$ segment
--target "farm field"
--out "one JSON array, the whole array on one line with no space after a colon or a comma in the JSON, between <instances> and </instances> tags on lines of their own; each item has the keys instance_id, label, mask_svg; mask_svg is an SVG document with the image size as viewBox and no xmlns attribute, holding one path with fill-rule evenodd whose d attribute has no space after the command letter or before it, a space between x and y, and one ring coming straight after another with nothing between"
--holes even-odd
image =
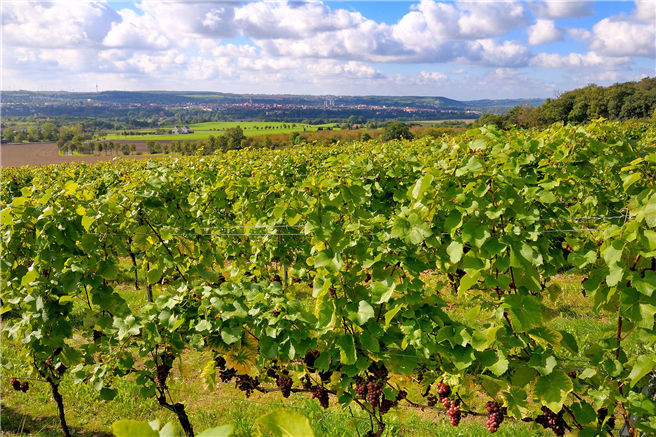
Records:
<instances>
[{"instance_id":1,"label":"farm field","mask_svg":"<svg viewBox=\"0 0 656 437\"><path fill-rule=\"evenodd\" d=\"M0 182L2 250L2 430L7 433L51 436L73 428L76 435L110 435L111 423L119 419L162 420L190 437L209 427L232 424L235 436L250 436L258 416L282 407L305 414L316 436L517 436L556 436L601 437L626 425L652 436L656 432L655 403L642 392L654 374L656 351L654 330L656 267L656 183L654 179L656 129L651 125L600 121L577 127L557 124L543 130L481 128L437 139L302 146L277 150L239 150L215 155L2 169Z\"/></svg>"},{"instance_id":2,"label":"farm field","mask_svg":"<svg viewBox=\"0 0 656 437\"><path fill-rule=\"evenodd\" d=\"M140 155L115 155L79 156L69 156L59 154L59 150L56 143L27 143L25 144L9 144L0 146L0 164L3 168L27 166L36 166L67 163L94 163L106 161L110 161L115 158L143 159L147 156ZM137 152L145 154L148 153L144 140L136 140L134 141L119 141L122 143L127 142L136 144Z\"/></svg>"},{"instance_id":3,"label":"farm field","mask_svg":"<svg viewBox=\"0 0 656 437\"><path fill-rule=\"evenodd\" d=\"M146 156L134 155L109 155L87 156L68 156L59 154L59 150L56 143L27 143L25 144L10 144L0 146L0 164L3 168L27 166L37 166L53 164L70 163L95 163L105 161L109 161L117 157L138 159L142 159ZM141 141L142 144L138 146L137 151L146 153L145 141ZM136 144L140 141L132 141Z\"/></svg>"},{"instance_id":4,"label":"farm field","mask_svg":"<svg viewBox=\"0 0 656 437\"><path fill-rule=\"evenodd\" d=\"M181 141L202 140L207 139L210 135L217 136L222 135L227 129L234 128L238 126L243 130L245 136L251 136L270 135L308 131L315 131L321 128L334 127L333 123L322 125L310 125L299 123L265 122L254 122L244 121L242 122L210 122L187 125L194 132L190 134L171 135L167 134L157 135L130 135L110 134L105 137L109 140L114 139L130 139L134 138L159 141L164 140L174 140ZM162 126L163 129L171 130L174 126ZM144 129L143 132L152 132L154 129Z\"/></svg>"},{"instance_id":5,"label":"farm field","mask_svg":"<svg viewBox=\"0 0 656 437\"><path fill-rule=\"evenodd\" d=\"M469 123L476 121L476 118L466 119L462 118L464 119L442 120L432 120L414 121L411 123L416 124L423 126L435 126L439 127L449 123L450 122L455 122L457 121Z\"/></svg>"}]
</instances>

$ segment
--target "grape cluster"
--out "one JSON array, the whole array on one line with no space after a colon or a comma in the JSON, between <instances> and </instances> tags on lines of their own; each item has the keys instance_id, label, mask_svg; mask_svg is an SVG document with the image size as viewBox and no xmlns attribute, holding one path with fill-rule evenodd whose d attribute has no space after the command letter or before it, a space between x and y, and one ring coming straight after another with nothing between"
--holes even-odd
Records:
<instances>
[{"instance_id":1,"label":"grape cluster","mask_svg":"<svg viewBox=\"0 0 656 437\"><path fill-rule=\"evenodd\" d=\"M566 424L563 418L562 419L563 413L562 409L558 414L555 413L545 406L542 407L543 414L536 417L535 422L539 424L546 429L551 429L555 434L555 435L560 437L564 436L566 428Z\"/></svg>"},{"instance_id":2,"label":"grape cluster","mask_svg":"<svg viewBox=\"0 0 656 437\"><path fill-rule=\"evenodd\" d=\"M366 398L367 400L373 408L377 407L379 405L380 397L382 394L382 383L374 381L369 381L367 384L367 393Z\"/></svg>"},{"instance_id":3,"label":"grape cluster","mask_svg":"<svg viewBox=\"0 0 656 437\"><path fill-rule=\"evenodd\" d=\"M375 363L373 363L369 366L368 370L370 373L376 376L381 379L385 380L389 376L389 372L385 365L381 363L379 368Z\"/></svg>"},{"instance_id":4,"label":"grape cluster","mask_svg":"<svg viewBox=\"0 0 656 437\"><path fill-rule=\"evenodd\" d=\"M231 368L225 368L219 372L219 374L220 378L223 383L226 383L230 381L236 376L237 376L237 371Z\"/></svg>"},{"instance_id":5,"label":"grape cluster","mask_svg":"<svg viewBox=\"0 0 656 437\"><path fill-rule=\"evenodd\" d=\"M319 351L308 349L305 354L304 358L304 362L309 369L314 369L315 362L316 360L320 355Z\"/></svg>"},{"instance_id":6,"label":"grape cluster","mask_svg":"<svg viewBox=\"0 0 656 437\"><path fill-rule=\"evenodd\" d=\"M434 407L437 403L438 398L435 396L431 395L427 397L427 403L429 407Z\"/></svg>"},{"instance_id":7,"label":"grape cluster","mask_svg":"<svg viewBox=\"0 0 656 437\"><path fill-rule=\"evenodd\" d=\"M226 367L226 361L224 357L222 356L217 356L216 358L215 356L215 361L216 365L219 369L224 370Z\"/></svg>"},{"instance_id":8,"label":"grape cluster","mask_svg":"<svg viewBox=\"0 0 656 437\"><path fill-rule=\"evenodd\" d=\"M93 332L93 340L94 342L98 342L103 336L105 336L101 331L95 330Z\"/></svg>"},{"instance_id":9,"label":"grape cluster","mask_svg":"<svg viewBox=\"0 0 656 437\"><path fill-rule=\"evenodd\" d=\"M604 421L608 415L608 409L604 407L598 410L597 413L598 423L602 425ZM615 423L615 418L612 414L608 419L606 423L606 426L611 429L611 430L615 428L616 422Z\"/></svg>"},{"instance_id":10,"label":"grape cluster","mask_svg":"<svg viewBox=\"0 0 656 437\"><path fill-rule=\"evenodd\" d=\"M156 382L159 387L164 387L168 376L172 367L164 363L157 366L157 369Z\"/></svg>"},{"instance_id":11,"label":"grape cluster","mask_svg":"<svg viewBox=\"0 0 656 437\"><path fill-rule=\"evenodd\" d=\"M447 410L447 414L449 421L452 426L457 427L461 421L462 415L460 408L460 403L459 399L454 401L450 401L449 406Z\"/></svg>"},{"instance_id":12,"label":"grape cluster","mask_svg":"<svg viewBox=\"0 0 656 437\"><path fill-rule=\"evenodd\" d=\"M29 389L29 382L25 382L21 383L20 382L17 378L12 378L11 380L11 384L14 390L19 391L27 392Z\"/></svg>"},{"instance_id":13,"label":"grape cluster","mask_svg":"<svg viewBox=\"0 0 656 437\"><path fill-rule=\"evenodd\" d=\"M330 381L331 378L333 374L333 371L329 370L325 372L319 372L319 374L321 381L325 383Z\"/></svg>"},{"instance_id":14,"label":"grape cluster","mask_svg":"<svg viewBox=\"0 0 656 437\"><path fill-rule=\"evenodd\" d=\"M441 382L437 384L437 391L439 398L440 401L444 407L445 408L449 408L450 404L449 394L450 395L451 394L451 390L450 386Z\"/></svg>"},{"instance_id":15,"label":"grape cluster","mask_svg":"<svg viewBox=\"0 0 656 437\"><path fill-rule=\"evenodd\" d=\"M329 406L329 395L327 390L322 386L316 385L311 387L312 399L318 399L321 406L326 410Z\"/></svg>"},{"instance_id":16,"label":"grape cluster","mask_svg":"<svg viewBox=\"0 0 656 437\"><path fill-rule=\"evenodd\" d=\"M67 369L67 368L64 364L60 363L55 369L58 374L60 376L64 374Z\"/></svg>"},{"instance_id":17,"label":"grape cluster","mask_svg":"<svg viewBox=\"0 0 656 437\"><path fill-rule=\"evenodd\" d=\"M275 274L272 279L273 283L274 282L282 283L281 277L277 274Z\"/></svg>"},{"instance_id":18,"label":"grape cluster","mask_svg":"<svg viewBox=\"0 0 656 437\"><path fill-rule=\"evenodd\" d=\"M575 370L573 370L567 373L567 374L570 378L575 379L577 378L577 371Z\"/></svg>"},{"instance_id":19,"label":"grape cluster","mask_svg":"<svg viewBox=\"0 0 656 437\"><path fill-rule=\"evenodd\" d=\"M359 376L356 376L355 380L356 382L354 390L357 396L358 396L363 399L366 399L367 391L367 381L363 378Z\"/></svg>"},{"instance_id":20,"label":"grape cluster","mask_svg":"<svg viewBox=\"0 0 656 437\"><path fill-rule=\"evenodd\" d=\"M277 385L280 387L283 397L287 398L290 396L293 383L292 379L288 376L282 376L278 378Z\"/></svg>"},{"instance_id":21,"label":"grape cluster","mask_svg":"<svg viewBox=\"0 0 656 437\"><path fill-rule=\"evenodd\" d=\"M486 404L486 408L488 412L487 428L490 433L495 433L498 429L500 425L503 421L507 411L506 407L502 407L498 402L490 401Z\"/></svg>"},{"instance_id":22,"label":"grape cluster","mask_svg":"<svg viewBox=\"0 0 656 437\"><path fill-rule=\"evenodd\" d=\"M235 387L244 392L247 398L249 398L253 392L255 388L259 385L259 381L257 377L253 378L248 375L237 375L236 384L235 382Z\"/></svg>"},{"instance_id":23,"label":"grape cluster","mask_svg":"<svg viewBox=\"0 0 656 437\"><path fill-rule=\"evenodd\" d=\"M388 400L387 398L383 398L380 403L379 410L380 414L383 415L390 411L390 410L398 405L399 400L397 399L393 401Z\"/></svg>"},{"instance_id":24,"label":"grape cluster","mask_svg":"<svg viewBox=\"0 0 656 437\"><path fill-rule=\"evenodd\" d=\"M306 375L301 379L303 386L303 388L307 390L310 390L312 386L312 382L310 377L308 376L310 375Z\"/></svg>"}]
</instances>

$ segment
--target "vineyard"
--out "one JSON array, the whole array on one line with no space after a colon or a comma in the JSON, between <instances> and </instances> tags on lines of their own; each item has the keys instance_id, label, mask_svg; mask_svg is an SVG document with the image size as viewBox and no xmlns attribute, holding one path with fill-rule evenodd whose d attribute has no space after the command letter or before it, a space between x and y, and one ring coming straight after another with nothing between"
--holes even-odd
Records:
<instances>
[{"instance_id":1,"label":"vineyard","mask_svg":"<svg viewBox=\"0 0 656 437\"><path fill-rule=\"evenodd\" d=\"M194 417L171 387L171 372L183 373L190 356L203 363L190 378L199 378L206 393L218 393L225 383L232 383L247 398L254 394L310 398L323 408L348 411L366 425L366 437L406 435L394 430L389 419L400 408L435 412L434 417L451 428L467 418L480 418L489 433L503 432L504 427L523 426L541 435L616 436L622 427L632 436L656 434L655 400L649 385L656 374L656 127L647 125L611 123L601 120L579 128L556 124L544 130L499 130L485 126L452 138L342 144L324 147L309 144L282 150L243 150L208 156L2 169L1 188L3 388L10 382L27 400L33 390L50 390L64 436L72 435L66 420L77 399L61 397L61 384L87 385L109 406L127 385L172 414L186 437L195 436ZM608 328L586 336L555 319L553 302L565 307L562 275L574 278L576 294ZM138 305L123 292L126 284L144 299ZM9 344L20 351L7 359Z\"/></svg>"}]
</instances>

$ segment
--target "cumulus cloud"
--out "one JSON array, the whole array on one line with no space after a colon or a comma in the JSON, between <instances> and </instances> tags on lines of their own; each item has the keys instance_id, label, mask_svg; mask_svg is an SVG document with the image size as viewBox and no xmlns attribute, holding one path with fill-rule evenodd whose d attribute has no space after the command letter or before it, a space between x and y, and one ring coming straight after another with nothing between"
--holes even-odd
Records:
<instances>
[{"instance_id":1,"label":"cumulus cloud","mask_svg":"<svg viewBox=\"0 0 656 437\"><path fill-rule=\"evenodd\" d=\"M632 15L636 20L648 23L654 24L656 21L656 4L652 1L636 1L635 4L635 9Z\"/></svg>"},{"instance_id":2,"label":"cumulus cloud","mask_svg":"<svg viewBox=\"0 0 656 437\"><path fill-rule=\"evenodd\" d=\"M104 39L103 44L108 47L114 47L155 50L163 50L171 47L171 41L159 30L159 26L155 18L149 15L139 16L134 10L126 9L120 12L122 19L120 22L112 23L112 27Z\"/></svg>"},{"instance_id":3,"label":"cumulus cloud","mask_svg":"<svg viewBox=\"0 0 656 437\"><path fill-rule=\"evenodd\" d=\"M656 26L653 24L641 23L614 17L610 17L602 20L593 26L591 35L588 39L590 49L608 56L621 57L629 56L648 57L652 58L656 57Z\"/></svg>"},{"instance_id":4,"label":"cumulus cloud","mask_svg":"<svg viewBox=\"0 0 656 437\"><path fill-rule=\"evenodd\" d=\"M145 16L149 16L155 19L160 30L181 37L194 37L202 36L216 38L226 38L235 36L237 32L235 17L235 9L239 4L235 2L154 2L142 1L139 5Z\"/></svg>"},{"instance_id":5,"label":"cumulus cloud","mask_svg":"<svg viewBox=\"0 0 656 437\"><path fill-rule=\"evenodd\" d=\"M298 93L307 85L307 92L316 92L317 86L347 86L356 93L388 91L405 87L418 93L436 93L462 89L467 82L472 90L485 90L495 79L504 83L498 90L515 95L512 86L522 87L539 85L518 72L525 67L608 72L607 77L625 77L633 62L632 57L654 57L654 36L655 9L652 1L637 2L631 13L600 19L595 26L584 29L561 29L554 20L587 16L593 12L592 4L585 2L496 2L419 0L396 22L385 23L369 19L358 12L318 2L143 2L136 4L136 11L128 8L116 12L107 3L55 3L21 2L3 4L2 24L4 77L68 78L104 76L147 87L189 87L207 80L212 87L239 86L241 90L271 91L271 83ZM569 36L590 46L587 54L535 54L521 42L507 37L518 29L526 30L529 46L549 44ZM383 67L374 64L422 64L421 71L407 74L386 74ZM450 73L432 71L426 64L454 64ZM487 74L453 77L468 72L463 66L483 67Z\"/></svg>"},{"instance_id":6,"label":"cumulus cloud","mask_svg":"<svg viewBox=\"0 0 656 437\"><path fill-rule=\"evenodd\" d=\"M593 3L590 1L578 1L556 0L532 3L529 7L538 18L545 19L579 18L594 15Z\"/></svg>"},{"instance_id":7,"label":"cumulus cloud","mask_svg":"<svg viewBox=\"0 0 656 437\"><path fill-rule=\"evenodd\" d=\"M553 20L538 19L536 23L527 29L529 45L540 45L547 44L558 41L563 41L565 33L565 31L557 27Z\"/></svg>"},{"instance_id":8,"label":"cumulus cloud","mask_svg":"<svg viewBox=\"0 0 656 437\"><path fill-rule=\"evenodd\" d=\"M46 3L12 2L2 4L2 35L5 46L10 46L44 48L61 48L91 46L100 43L110 29L113 23L121 20L121 16L109 6L103 3Z\"/></svg>"},{"instance_id":9,"label":"cumulus cloud","mask_svg":"<svg viewBox=\"0 0 656 437\"><path fill-rule=\"evenodd\" d=\"M613 69L626 68L631 61L631 57L608 57L600 55L593 51L584 54L572 53L568 55L564 56L557 54L540 53L531 60L531 66L553 69L572 69L593 68Z\"/></svg>"},{"instance_id":10,"label":"cumulus cloud","mask_svg":"<svg viewBox=\"0 0 656 437\"><path fill-rule=\"evenodd\" d=\"M245 36L257 39L300 39L310 37L320 33L337 31L354 28L366 21L360 13L347 11L343 9L334 10L321 3L277 3L253 2L245 5L237 10L235 16L236 24Z\"/></svg>"}]
</instances>

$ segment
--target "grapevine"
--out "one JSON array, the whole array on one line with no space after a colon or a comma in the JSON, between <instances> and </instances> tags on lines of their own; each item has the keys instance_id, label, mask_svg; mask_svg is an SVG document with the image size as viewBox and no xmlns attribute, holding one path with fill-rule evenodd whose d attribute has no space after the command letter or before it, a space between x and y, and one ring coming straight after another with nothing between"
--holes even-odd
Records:
<instances>
[{"instance_id":1,"label":"grapevine","mask_svg":"<svg viewBox=\"0 0 656 437\"><path fill-rule=\"evenodd\" d=\"M604 120L579 127L556 125L541 131L475 129L453 139L382 143L372 142L288 150L241 150L213 156L2 170L2 267L3 337L23 346L23 371L49 382L65 430L64 405L57 388L65 378L97 387L99 397L109 401L117 394L111 381L131 375L143 395L152 397L177 415L188 436L194 434L183 405L172 401L167 391L173 364L191 348L210 355L206 375L212 390L218 381L235 384L247 396L279 390L284 397L305 390L325 408L340 402L342 407L358 404L372 417L372 435L383 433L385 415L400 405L419 405L402 390L426 396L425 404L446 411L451 425L458 426L463 415L487 416L487 430L495 433L505 421L531 419L561 436L573 428L586 431L625 425L643 433L656 432L645 414L653 404L640 390L655 364L653 284L656 267L655 127L624 127ZM595 341L594 348L551 322L550 306L563 293L555 278L563 272L576 274L596 316L613 321L614 330ZM118 291L126 260L156 296L145 308L130 308ZM450 287L470 314L454 317ZM483 407L472 401L481 392L496 400ZM604 392L604 412L592 399L597 392ZM80 311L87 315L82 326L73 323ZM18 391L24 386L17 380L10 383Z\"/></svg>"}]
</instances>

